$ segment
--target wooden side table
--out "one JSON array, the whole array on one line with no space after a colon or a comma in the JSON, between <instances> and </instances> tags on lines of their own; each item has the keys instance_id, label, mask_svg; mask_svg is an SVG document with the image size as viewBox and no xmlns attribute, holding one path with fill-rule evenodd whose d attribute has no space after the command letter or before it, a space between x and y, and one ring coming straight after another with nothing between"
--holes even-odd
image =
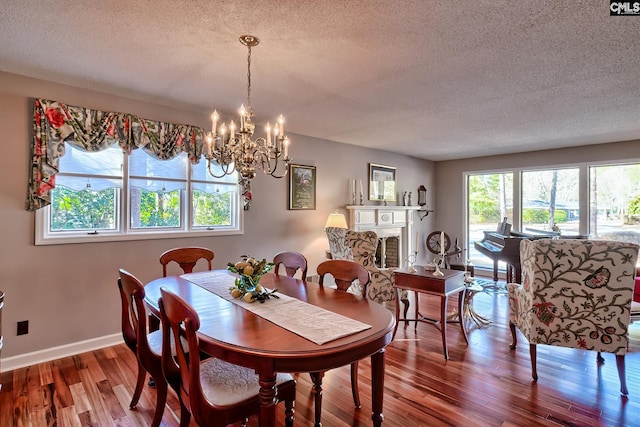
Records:
<instances>
[{"instance_id":1,"label":"wooden side table","mask_svg":"<svg viewBox=\"0 0 640 427\"><path fill-rule=\"evenodd\" d=\"M419 322L426 322L439 324L441 330L443 349L445 360L448 360L448 354L446 336L447 313L446 312L448 299L449 295L458 294L458 312L463 314L463 306L466 288L463 279L465 274L461 271L447 270L441 270L444 276L434 276L432 271L425 270L424 266L414 266L417 272L409 273L406 268L394 270L394 288L397 290L407 290L414 291L416 296L415 307L415 319L400 318L400 309L397 297L396 300L396 324L394 330L394 338L399 323L403 320L415 321L415 328ZM419 311L419 295L421 293L440 297L441 301L440 319L431 319L421 315ZM460 321L459 323L466 343L468 344L468 337L464 326L464 322Z\"/></svg>"}]
</instances>

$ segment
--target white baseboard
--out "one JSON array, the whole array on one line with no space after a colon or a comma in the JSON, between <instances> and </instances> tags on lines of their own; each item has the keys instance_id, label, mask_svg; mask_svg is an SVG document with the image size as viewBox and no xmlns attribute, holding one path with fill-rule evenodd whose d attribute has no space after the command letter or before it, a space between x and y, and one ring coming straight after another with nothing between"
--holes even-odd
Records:
<instances>
[{"instance_id":1,"label":"white baseboard","mask_svg":"<svg viewBox=\"0 0 640 427\"><path fill-rule=\"evenodd\" d=\"M64 345L47 349L5 358L1 358L1 372L6 372L29 366L86 352L118 344L123 343L123 338L121 333L110 335Z\"/></svg>"}]
</instances>

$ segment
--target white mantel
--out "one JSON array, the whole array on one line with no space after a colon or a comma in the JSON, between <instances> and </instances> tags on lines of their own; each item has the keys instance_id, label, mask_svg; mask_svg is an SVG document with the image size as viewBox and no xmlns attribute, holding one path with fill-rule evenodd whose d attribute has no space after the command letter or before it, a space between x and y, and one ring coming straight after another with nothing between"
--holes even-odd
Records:
<instances>
[{"instance_id":1,"label":"white mantel","mask_svg":"<svg viewBox=\"0 0 640 427\"><path fill-rule=\"evenodd\" d=\"M392 237L399 237L399 255L398 253L400 267L403 268L407 266L407 259L409 254L414 254L416 242L416 233L414 229L414 212L421 208L418 206L373 206L351 205L346 207L349 212L349 229L356 231L373 231L377 234L379 238Z\"/></svg>"}]
</instances>

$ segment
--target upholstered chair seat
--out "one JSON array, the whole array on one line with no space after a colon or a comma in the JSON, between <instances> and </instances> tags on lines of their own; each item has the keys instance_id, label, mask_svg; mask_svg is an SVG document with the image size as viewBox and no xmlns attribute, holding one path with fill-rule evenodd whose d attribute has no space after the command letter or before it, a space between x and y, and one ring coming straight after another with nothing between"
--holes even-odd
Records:
<instances>
[{"instance_id":1,"label":"upholstered chair seat","mask_svg":"<svg viewBox=\"0 0 640 427\"><path fill-rule=\"evenodd\" d=\"M234 405L247 400L255 398L256 392L260 387L257 374L251 369L229 363L220 359L214 358L210 358L200 364L200 379L204 395L211 404L217 406L227 406ZM276 386L280 386L289 381L294 380L290 373L278 373L276 379Z\"/></svg>"}]
</instances>

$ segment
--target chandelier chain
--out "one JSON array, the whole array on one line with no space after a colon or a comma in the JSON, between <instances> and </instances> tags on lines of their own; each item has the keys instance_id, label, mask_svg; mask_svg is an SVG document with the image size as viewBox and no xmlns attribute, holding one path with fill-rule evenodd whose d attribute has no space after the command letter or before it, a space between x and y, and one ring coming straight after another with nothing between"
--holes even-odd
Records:
<instances>
[{"instance_id":1,"label":"chandelier chain","mask_svg":"<svg viewBox=\"0 0 640 427\"><path fill-rule=\"evenodd\" d=\"M248 82L247 89L247 103L248 111L251 112L251 46L248 46L247 73L247 78Z\"/></svg>"}]
</instances>

